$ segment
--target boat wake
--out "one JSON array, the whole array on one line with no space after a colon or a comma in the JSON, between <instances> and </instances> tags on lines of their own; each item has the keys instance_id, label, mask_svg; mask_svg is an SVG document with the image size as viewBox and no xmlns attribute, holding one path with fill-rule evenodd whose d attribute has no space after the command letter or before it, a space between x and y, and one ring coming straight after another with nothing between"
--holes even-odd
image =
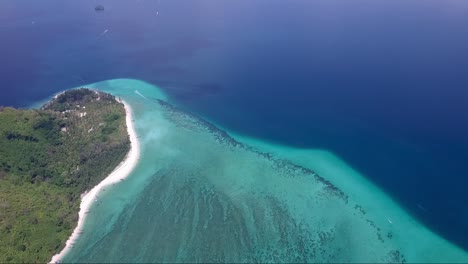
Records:
<instances>
[{"instance_id":1,"label":"boat wake","mask_svg":"<svg viewBox=\"0 0 468 264\"><path fill-rule=\"evenodd\" d=\"M137 90L133 91L138 95L145 99L148 99L143 95Z\"/></svg>"}]
</instances>

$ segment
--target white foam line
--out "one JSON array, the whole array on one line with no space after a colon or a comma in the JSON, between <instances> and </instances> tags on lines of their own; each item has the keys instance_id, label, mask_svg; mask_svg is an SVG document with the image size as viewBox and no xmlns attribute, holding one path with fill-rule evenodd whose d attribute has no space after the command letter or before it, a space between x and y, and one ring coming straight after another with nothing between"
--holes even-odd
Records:
<instances>
[{"instance_id":1,"label":"white foam line","mask_svg":"<svg viewBox=\"0 0 468 264\"><path fill-rule=\"evenodd\" d=\"M145 99L147 98L143 95L137 90L133 91L138 95Z\"/></svg>"},{"instance_id":2,"label":"white foam line","mask_svg":"<svg viewBox=\"0 0 468 264\"><path fill-rule=\"evenodd\" d=\"M126 102L122 101L125 107L126 117L126 123L131 145L129 152L123 161L102 181L83 196L81 201L79 215L78 223L72 234L66 242L65 246L61 252L53 256L50 263L59 263L62 259L69 251L72 248L80 234L84 232L83 228L83 224L93 202L96 201L101 190L106 186L121 182L127 177L128 177L138 162L140 154L140 144L139 144L132 120L132 109Z\"/></svg>"}]
</instances>

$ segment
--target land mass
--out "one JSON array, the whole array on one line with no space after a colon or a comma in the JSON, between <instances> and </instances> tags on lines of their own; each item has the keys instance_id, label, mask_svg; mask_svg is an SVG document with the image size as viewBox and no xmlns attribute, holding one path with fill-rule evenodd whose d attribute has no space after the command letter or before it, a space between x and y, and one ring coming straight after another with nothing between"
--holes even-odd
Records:
<instances>
[{"instance_id":1,"label":"land mass","mask_svg":"<svg viewBox=\"0 0 468 264\"><path fill-rule=\"evenodd\" d=\"M124 105L112 95L84 88L67 91L58 95L40 109L17 109L6 107L0 108L0 262L46 262L63 247L77 224L81 195L106 178L124 158L130 149L130 142L127 130Z\"/></svg>"}]
</instances>

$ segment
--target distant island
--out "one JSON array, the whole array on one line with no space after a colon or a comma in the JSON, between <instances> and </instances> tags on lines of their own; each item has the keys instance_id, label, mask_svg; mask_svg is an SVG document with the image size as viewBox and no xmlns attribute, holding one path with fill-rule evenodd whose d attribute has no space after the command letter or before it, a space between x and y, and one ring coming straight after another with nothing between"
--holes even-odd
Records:
<instances>
[{"instance_id":1,"label":"distant island","mask_svg":"<svg viewBox=\"0 0 468 264\"><path fill-rule=\"evenodd\" d=\"M66 91L56 96L40 109L16 109L8 107L0 107L0 262L41 262L46 263L56 253L62 249L77 224L81 195L106 178L125 157L130 149L130 140L127 132L126 111L123 104L110 94L82 88Z\"/></svg>"}]
</instances>

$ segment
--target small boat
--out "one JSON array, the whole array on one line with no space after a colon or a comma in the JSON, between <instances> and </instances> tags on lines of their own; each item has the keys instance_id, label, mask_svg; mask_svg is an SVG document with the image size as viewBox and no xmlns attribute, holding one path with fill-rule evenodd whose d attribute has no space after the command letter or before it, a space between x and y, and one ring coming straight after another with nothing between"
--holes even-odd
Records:
<instances>
[{"instance_id":1,"label":"small boat","mask_svg":"<svg viewBox=\"0 0 468 264\"><path fill-rule=\"evenodd\" d=\"M100 5L98 5L95 7L95 11L104 11L104 6Z\"/></svg>"}]
</instances>

